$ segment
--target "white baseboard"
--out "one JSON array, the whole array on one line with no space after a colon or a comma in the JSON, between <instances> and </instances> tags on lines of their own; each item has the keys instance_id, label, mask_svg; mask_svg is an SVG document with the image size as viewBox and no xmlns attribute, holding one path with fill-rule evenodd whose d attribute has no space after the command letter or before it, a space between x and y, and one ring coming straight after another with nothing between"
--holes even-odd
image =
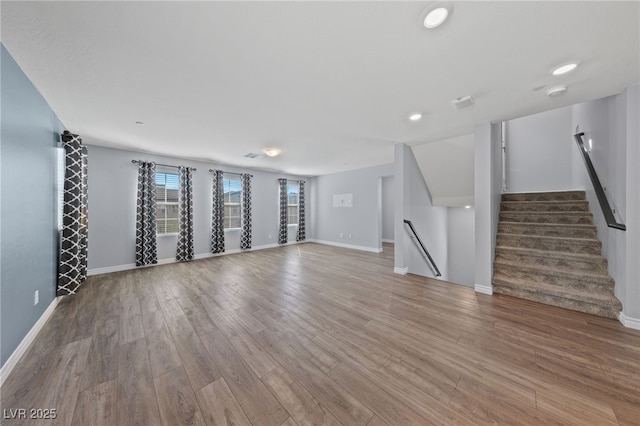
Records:
<instances>
[{"instance_id":1,"label":"white baseboard","mask_svg":"<svg viewBox=\"0 0 640 426\"><path fill-rule=\"evenodd\" d=\"M398 267L394 267L394 273L402 275L406 275L408 272L408 267L404 267L402 268Z\"/></svg>"},{"instance_id":2,"label":"white baseboard","mask_svg":"<svg viewBox=\"0 0 640 426\"><path fill-rule=\"evenodd\" d=\"M377 253L382 253L382 248L371 247L356 245L342 243L324 240L317 240L312 240L308 241L320 244L340 247L345 248L358 250Z\"/></svg>"},{"instance_id":3,"label":"white baseboard","mask_svg":"<svg viewBox=\"0 0 640 426\"><path fill-rule=\"evenodd\" d=\"M87 276L123 271L146 267L150 267L167 264L177 263L176 258L168 258L166 259L161 259L155 264L138 267L133 263L100 268L95 268L87 270ZM253 247L247 250L235 249L229 249L222 253L202 253L194 255L194 260L203 259L207 258L239 253L247 251L253 251L278 247L285 245L291 245L303 243L307 241L301 242L291 242L284 244L269 244Z\"/></svg>"},{"instance_id":4,"label":"white baseboard","mask_svg":"<svg viewBox=\"0 0 640 426\"><path fill-rule=\"evenodd\" d=\"M51 316L60 300L62 297L55 297L50 304L23 339L10 356L0 370L0 386L2 386L9 375L33 342L40 331Z\"/></svg>"},{"instance_id":5,"label":"white baseboard","mask_svg":"<svg viewBox=\"0 0 640 426\"><path fill-rule=\"evenodd\" d=\"M395 240L391 239L382 239L382 242L385 243L390 243L394 244L395 242Z\"/></svg>"},{"instance_id":6,"label":"white baseboard","mask_svg":"<svg viewBox=\"0 0 640 426\"><path fill-rule=\"evenodd\" d=\"M619 321L626 327L632 328L633 329L640 330L640 319L628 317L622 312L621 312L619 316Z\"/></svg>"},{"instance_id":7,"label":"white baseboard","mask_svg":"<svg viewBox=\"0 0 640 426\"><path fill-rule=\"evenodd\" d=\"M476 292L484 294L491 295L493 294L492 286L481 285L476 283L474 286L475 293Z\"/></svg>"}]
</instances>

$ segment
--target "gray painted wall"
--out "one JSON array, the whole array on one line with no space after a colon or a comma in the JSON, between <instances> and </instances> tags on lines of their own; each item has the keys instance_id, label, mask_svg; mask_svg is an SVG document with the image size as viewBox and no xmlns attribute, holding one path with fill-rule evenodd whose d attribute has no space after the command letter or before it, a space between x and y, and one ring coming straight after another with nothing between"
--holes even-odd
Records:
<instances>
[{"instance_id":1,"label":"gray painted wall","mask_svg":"<svg viewBox=\"0 0 640 426\"><path fill-rule=\"evenodd\" d=\"M1 364L3 365L53 300L55 296L57 261L57 211L56 194L57 188L56 149L59 133L65 129L47 103L3 46L0 48L1 62L1 172L1 241L0 245L1 319ZM39 304L34 306L34 291L39 290Z\"/></svg>"},{"instance_id":2,"label":"gray painted wall","mask_svg":"<svg viewBox=\"0 0 640 426\"><path fill-rule=\"evenodd\" d=\"M449 281L467 286L473 287L475 282L475 213L473 208L467 209L463 207L451 207L447 209L448 216L447 220L448 232L448 245Z\"/></svg>"},{"instance_id":3,"label":"gray painted wall","mask_svg":"<svg viewBox=\"0 0 640 426\"><path fill-rule=\"evenodd\" d=\"M594 166L602 184L612 196L620 212L624 214L626 210L626 170L625 151L626 139L624 130L618 120L620 115L626 120L624 111L620 111L621 102L626 102L626 98L623 94L580 104L573 106L573 116L572 129L580 125L580 131L585 132L584 141L593 140L593 148L590 154ZM574 167L574 178L577 186L585 188L590 209L594 216L594 222L598 228L598 236L602 243L602 255L608 259L609 274L616 280L616 295L619 299L624 300L626 259L625 255L625 233L611 229L607 226L600 206L582 160L576 148Z\"/></svg>"},{"instance_id":4,"label":"gray painted wall","mask_svg":"<svg viewBox=\"0 0 640 426\"><path fill-rule=\"evenodd\" d=\"M602 253L608 260L609 273L616 281L615 294L623 302L623 313L629 318L637 320L640 327L640 285L638 229L640 225L639 196L640 178L638 173L639 109L640 87L634 86L617 95L591 101L509 122L507 128L508 170L508 192L542 190L585 189L602 245ZM577 125L584 134L584 142L593 141L590 155L602 184L606 187L610 202L617 211L617 219L625 223L628 230L624 232L607 227L603 214L573 137ZM562 146L549 144L543 149L554 153L553 157L535 151L536 141L550 141L552 136L559 138L561 133L565 134ZM545 173L535 173L535 169L542 169Z\"/></svg>"},{"instance_id":5,"label":"gray painted wall","mask_svg":"<svg viewBox=\"0 0 640 426\"><path fill-rule=\"evenodd\" d=\"M185 165L198 168L194 175L194 251L196 256L210 254L211 216L211 174L207 170L218 168L232 172L249 172L253 174L252 185L252 225L253 247L277 244L278 230L278 178L283 177L294 180L300 179L310 182L308 178L283 174L224 166L198 161L180 159L95 146L89 146L88 196L89 204L88 269L111 268L135 263L135 230L137 165L131 163L132 158L174 165ZM176 235L158 236L158 260L175 259ZM225 231L226 251L239 248L240 230ZM294 243L297 227L291 226L289 230L289 241ZM307 212L311 211L312 196L306 198ZM158 165L158 171L176 172L173 168L165 169ZM307 228L307 239L314 237ZM306 185L308 194L312 185Z\"/></svg>"},{"instance_id":6,"label":"gray painted wall","mask_svg":"<svg viewBox=\"0 0 640 426\"><path fill-rule=\"evenodd\" d=\"M394 176L382 177L382 237L383 241L394 241L394 212L395 208L394 199Z\"/></svg>"},{"instance_id":7,"label":"gray painted wall","mask_svg":"<svg viewBox=\"0 0 640 426\"><path fill-rule=\"evenodd\" d=\"M356 246L374 251L381 249L381 226L379 222L380 188L381 177L393 175L393 164L388 164L321 176L314 178L314 199L315 205L314 222L315 239L326 242ZM353 194L353 207L333 207L333 196L340 194Z\"/></svg>"},{"instance_id":8,"label":"gray painted wall","mask_svg":"<svg viewBox=\"0 0 640 426\"><path fill-rule=\"evenodd\" d=\"M573 189L572 172L571 167L566 166L572 162L572 154L575 149L573 139L569 131L571 124L572 111L571 107L566 107L508 121L506 126L507 192L519 192L565 190Z\"/></svg>"},{"instance_id":9,"label":"gray painted wall","mask_svg":"<svg viewBox=\"0 0 640 426\"><path fill-rule=\"evenodd\" d=\"M603 186L607 188L610 201L618 212L617 218L627 225L628 231L624 232L607 227L599 204L583 163L576 150L573 163L574 167L573 176L575 184L586 189L587 196L602 245L602 253L608 260L609 273L616 281L615 294L623 302L623 312L629 317L640 319L640 301L637 296L640 292L640 278L636 266L640 257L636 248L638 242L633 241L633 233L640 224L640 211L632 205L638 201L637 189L640 185L636 172L638 168L637 155L634 151L639 143L638 134L638 98L639 88L635 86L618 95L579 104L573 106L572 129L579 125L581 131L585 133L584 141L592 140L591 158Z\"/></svg>"},{"instance_id":10,"label":"gray painted wall","mask_svg":"<svg viewBox=\"0 0 640 426\"><path fill-rule=\"evenodd\" d=\"M433 207L432 198L411 148L404 144L397 144L395 148L395 172L394 179L395 185L396 205L395 244L395 267L401 270L405 269L410 273L430 277L434 276L420 249L411 237L407 226L403 224L402 220L407 219L411 220L417 232L434 260L442 275L440 279L448 280L448 272L447 207Z\"/></svg>"}]
</instances>

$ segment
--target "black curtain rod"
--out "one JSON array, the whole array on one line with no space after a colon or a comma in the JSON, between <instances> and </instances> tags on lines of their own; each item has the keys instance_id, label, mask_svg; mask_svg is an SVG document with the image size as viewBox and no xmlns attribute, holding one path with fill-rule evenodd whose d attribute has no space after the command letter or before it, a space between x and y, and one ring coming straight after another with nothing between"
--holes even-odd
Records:
<instances>
[{"instance_id":1,"label":"black curtain rod","mask_svg":"<svg viewBox=\"0 0 640 426\"><path fill-rule=\"evenodd\" d=\"M179 166L163 164L154 162L157 166L161 166L175 168L179 168ZM130 161L133 163L139 163L143 161L141 160L134 160L136 159ZM197 168L191 167L188 168L192 170L197 172Z\"/></svg>"},{"instance_id":2,"label":"black curtain rod","mask_svg":"<svg viewBox=\"0 0 640 426\"><path fill-rule=\"evenodd\" d=\"M232 172L228 172L228 171L221 170L223 173L227 174L242 175L243 173ZM209 169L209 172L215 172L213 171L218 170L220 169ZM251 174L248 175L251 177L253 177L253 175Z\"/></svg>"}]
</instances>

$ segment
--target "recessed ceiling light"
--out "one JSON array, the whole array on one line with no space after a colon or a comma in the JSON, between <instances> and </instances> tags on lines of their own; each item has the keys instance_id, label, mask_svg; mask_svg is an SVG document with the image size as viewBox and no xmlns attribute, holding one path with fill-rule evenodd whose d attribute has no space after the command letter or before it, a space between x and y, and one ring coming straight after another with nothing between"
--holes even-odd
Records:
<instances>
[{"instance_id":1,"label":"recessed ceiling light","mask_svg":"<svg viewBox=\"0 0 640 426\"><path fill-rule=\"evenodd\" d=\"M421 119L422 118L422 114L420 113L414 113L409 116L409 120L413 121L417 121Z\"/></svg>"},{"instance_id":2,"label":"recessed ceiling light","mask_svg":"<svg viewBox=\"0 0 640 426\"><path fill-rule=\"evenodd\" d=\"M559 66L553 69L551 72L552 75L557 76L565 74L570 72L574 70L578 65L578 63L573 62L575 63L570 63Z\"/></svg>"},{"instance_id":3,"label":"recessed ceiling light","mask_svg":"<svg viewBox=\"0 0 640 426\"><path fill-rule=\"evenodd\" d=\"M469 205L465 205L465 207L464 205L465 209L469 209L472 207Z\"/></svg>"},{"instance_id":4,"label":"recessed ceiling light","mask_svg":"<svg viewBox=\"0 0 640 426\"><path fill-rule=\"evenodd\" d=\"M423 24L426 28L431 29L435 28L441 25L451 14L453 9L453 5L451 2L447 2L437 1L428 7L423 14L424 18L423 20Z\"/></svg>"},{"instance_id":5,"label":"recessed ceiling light","mask_svg":"<svg viewBox=\"0 0 640 426\"><path fill-rule=\"evenodd\" d=\"M271 148L266 148L262 151L268 156L271 157L275 157L281 154L281 149L273 147Z\"/></svg>"},{"instance_id":6,"label":"recessed ceiling light","mask_svg":"<svg viewBox=\"0 0 640 426\"><path fill-rule=\"evenodd\" d=\"M560 95L567 91L567 87L565 86L557 86L548 90L546 93L548 96L552 97Z\"/></svg>"}]
</instances>

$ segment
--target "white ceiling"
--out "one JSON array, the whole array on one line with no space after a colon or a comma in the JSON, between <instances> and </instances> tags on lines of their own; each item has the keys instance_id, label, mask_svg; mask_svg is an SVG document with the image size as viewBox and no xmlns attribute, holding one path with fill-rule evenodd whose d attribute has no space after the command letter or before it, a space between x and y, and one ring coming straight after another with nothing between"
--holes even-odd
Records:
<instances>
[{"instance_id":1,"label":"white ceiling","mask_svg":"<svg viewBox=\"0 0 640 426\"><path fill-rule=\"evenodd\" d=\"M455 2L452 17L441 27L432 31L420 26L419 18L428 2L2 2L2 41L69 130L80 134L86 143L305 175L318 175L393 161L393 144L401 142L416 145L471 133L475 123L512 118L613 94L640 82L640 2ZM549 76L549 69L574 57L583 63L575 72L562 77ZM283 148L281 158L244 159L246 153L260 153L267 145ZM471 93L477 104L466 110L453 109L451 99ZM569 84L568 93L551 99L538 86L548 88L557 83ZM420 110L425 116L418 124L407 121L407 115Z\"/></svg>"}]
</instances>

